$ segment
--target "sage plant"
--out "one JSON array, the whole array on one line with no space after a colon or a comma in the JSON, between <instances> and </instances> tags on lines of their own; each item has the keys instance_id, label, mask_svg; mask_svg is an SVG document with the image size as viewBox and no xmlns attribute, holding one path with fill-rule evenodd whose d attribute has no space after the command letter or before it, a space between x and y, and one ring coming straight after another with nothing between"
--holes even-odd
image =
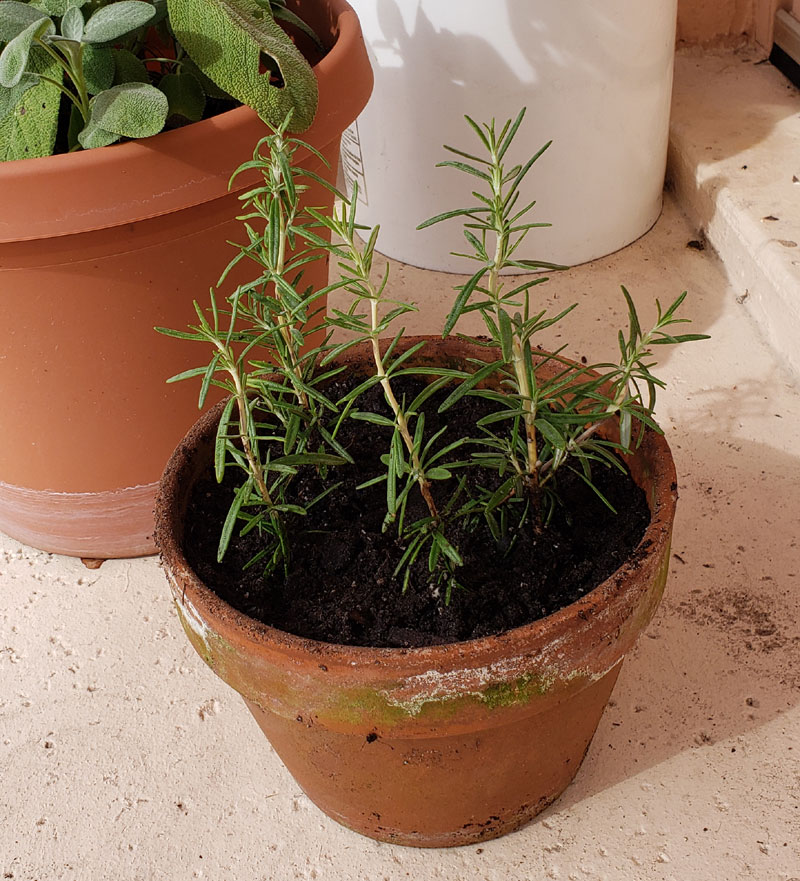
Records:
<instances>
[{"instance_id":1,"label":"sage plant","mask_svg":"<svg viewBox=\"0 0 800 881\"><path fill-rule=\"evenodd\" d=\"M114 84L116 69L112 43L137 32L154 19L157 7L142 0L123 0L91 10L87 17L82 10L88 0L47 0L35 5L14 0L5 0L0 7L0 44L5 43L0 55L0 119L13 111L27 91L41 83L49 85L71 101L72 111L68 136L70 149L105 146L123 137L144 137L160 132L168 115L168 99L164 93L150 84L143 64L137 81ZM44 107L44 121L52 120L54 136L58 102L53 107ZM14 150L10 142L5 149Z\"/></svg>"},{"instance_id":2,"label":"sage plant","mask_svg":"<svg viewBox=\"0 0 800 881\"><path fill-rule=\"evenodd\" d=\"M166 123L184 124L202 119L211 100L245 103L276 126L291 112L295 132L310 126L319 100L316 79L311 67L282 27L280 21L305 34L323 52L318 36L281 0L0 0L0 161L48 156L57 148L70 151L106 146L124 138L143 138L159 133ZM64 101L71 110L61 118L60 108Z\"/></svg>"}]
</instances>

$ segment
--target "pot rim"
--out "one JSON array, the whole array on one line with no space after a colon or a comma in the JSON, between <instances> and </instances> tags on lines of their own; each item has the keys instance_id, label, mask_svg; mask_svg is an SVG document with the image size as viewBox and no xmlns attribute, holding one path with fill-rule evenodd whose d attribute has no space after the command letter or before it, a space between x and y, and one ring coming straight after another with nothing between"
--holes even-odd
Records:
<instances>
[{"instance_id":1,"label":"pot rim","mask_svg":"<svg viewBox=\"0 0 800 881\"><path fill-rule=\"evenodd\" d=\"M212 448L215 428L225 401L203 414L176 449L164 470L157 497L155 541L170 576L173 591L183 590L180 603L184 611L197 618L192 624L207 628L206 620L214 620L214 630L226 639L251 646L256 652L265 650L296 658L310 655L327 666L370 668L378 675L388 667L397 668L399 661L410 674L432 669L457 669L466 659L473 668L485 659L487 666L495 662L500 648L506 656L528 657L546 652L556 661L564 655L560 648L579 631L596 630L596 646L606 639L609 622L613 622L617 655L624 653L653 614L655 604L645 610L646 617L620 639L629 611L646 592L665 558L667 562L677 499L676 472L666 437L647 428L643 442L631 458L648 457L653 464L652 482L651 519L639 544L621 567L580 599L543 618L498 634L464 641L414 648L387 648L334 644L294 635L253 619L232 607L199 579L181 551L182 521L179 498L186 498L197 473L192 474L196 451L211 436ZM403 345L408 347L420 341L463 343L434 336L405 337Z\"/></svg>"},{"instance_id":2,"label":"pot rim","mask_svg":"<svg viewBox=\"0 0 800 881\"><path fill-rule=\"evenodd\" d=\"M146 138L83 151L0 163L0 244L75 234L136 222L198 205L228 195L228 182L236 166L250 157L258 139L267 134L267 126L246 104L212 117ZM322 150L337 139L363 108L372 89L372 74L356 13L345 0L315 0L331 9L335 17L334 42L327 54L313 68L318 81L319 105L312 127L296 136ZM244 175L234 191L242 191L249 183ZM338 87L342 81L348 82L348 90Z\"/></svg>"}]
</instances>

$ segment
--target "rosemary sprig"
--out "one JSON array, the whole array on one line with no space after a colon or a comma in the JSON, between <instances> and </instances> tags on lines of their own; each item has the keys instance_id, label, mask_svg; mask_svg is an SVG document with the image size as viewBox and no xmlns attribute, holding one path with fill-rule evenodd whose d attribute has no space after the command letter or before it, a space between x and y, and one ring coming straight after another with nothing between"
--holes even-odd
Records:
<instances>
[{"instance_id":1,"label":"rosemary sprig","mask_svg":"<svg viewBox=\"0 0 800 881\"><path fill-rule=\"evenodd\" d=\"M558 500L556 476L565 465L575 471L602 497L591 476L595 464L624 468L619 455L641 442L646 427L659 431L652 418L657 390L665 385L653 372L653 347L704 339L703 334L674 333L685 292L664 310L658 302L656 324L645 332L627 289L628 330L619 334L619 362L584 366L536 348L535 337L567 316L574 305L552 316L533 304L533 290L547 279L530 273L563 267L519 258L518 249L532 229L548 225L527 220L535 202L520 206L521 185L548 144L523 164L508 165L507 154L523 121L524 111L501 127L467 118L483 156L448 147L455 158L442 163L481 182L472 206L442 213L420 226L461 218L469 252L462 255L478 265L466 282L458 287L441 335L450 335L463 315L478 311L490 339L475 340L486 355L456 369L412 366L423 343L407 345L395 324L417 307L387 296L388 271L374 267L379 228L367 230L356 221L357 188L330 213L302 205L310 181L325 183L296 163L296 151L313 149L285 135L288 121L259 143L251 159L236 172L257 170L263 181L243 195L246 239L213 290L207 310L195 304L198 321L186 331L161 331L176 337L204 342L213 352L208 363L173 378L201 377L200 405L213 385L230 392L218 426L215 465L217 480L234 471L237 488L219 540L220 560L234 536L258 528L264 535L264 548L250 563L263 562L268 575L289 564L292 537L310 507L336 487L336 468L353 462L340 437L347 419L370 423L388 434L382 472L365 479L359 490L385 483L386 505L385 529L396 529L400 550L394 573L405 590L425 560L428 584L449 603L465 558L455 537L485 527L503 552L509 553L526 527L541 534ZM426 411L437 391L440 415L458 406L466 396L481 396L491 404L486 414L455 439L443 426L427 434ZM371 352L371 370L337 401L328 397L328 382L343 369L337 359L359 341ZM326 253L338 262L339 280L316 291L303 282L305 267ZM299 505L291 488L300 468L316 467L325 488L310 504ZM309 330L322 319L322 303L336 289L349 294L348 308L331 310L322 322L324 342L314 347ZM218 288L240 264L256 267L255 277L222 299ZM361 394L379 385L386 411L359 410ZM397 391L400 378L421 377L427 385L409 401ZM618 439L603 428L610 419L618 422ZM526 272L522 279L508 274L510 268ZM332 343L335 330L346 338Z\"/></svg>"}]
</instances>

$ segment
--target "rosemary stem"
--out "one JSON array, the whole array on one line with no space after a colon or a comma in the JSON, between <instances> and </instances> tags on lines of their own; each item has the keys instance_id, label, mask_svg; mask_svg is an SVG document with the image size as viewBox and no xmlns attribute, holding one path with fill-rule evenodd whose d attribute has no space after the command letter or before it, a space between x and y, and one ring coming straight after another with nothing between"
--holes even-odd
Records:
<instances>
[{"instance_id":1,"label":"rosemary stem","mask_svg":"<svg viewBox=\"0 0 800 881\"><path fill-rule=\"evenodd\" d=\"M430 489L430 482L426 479L415 444L410 432L406 416L395 395L384 365L378 337L378 298L376 294L370 299L371 337L371 343L376 370L386 400L393 412L398 429L410 456L415 477L432 519L439 521L439 514ZM372 288L371 293L377 294Z\"/></svg>"},{"instance_id":2,"label":"rosemary stem","mask_svg":"<svg viewBox=\"0 0 800 881\"><path fill-rule=\"evenodd\" d=\"M250 470L259 493L264 501L269 507L273 507L273 501L266 484L263 468L259 459L252 447L247 427L250 421L250 417L246 391L239 371L230 355L229 351L221 341L216 340L215 344L228 363L226 368L233 381L239 416L239 435L244 453L247 459Z\"/></svg>"}]
</instances>

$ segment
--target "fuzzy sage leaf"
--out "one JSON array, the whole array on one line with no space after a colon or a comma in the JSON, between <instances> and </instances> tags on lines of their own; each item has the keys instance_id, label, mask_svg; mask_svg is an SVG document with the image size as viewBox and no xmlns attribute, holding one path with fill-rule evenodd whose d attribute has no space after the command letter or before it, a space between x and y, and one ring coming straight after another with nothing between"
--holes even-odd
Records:
<instances>
[{"instance_id":1,"label":"fuzzy sage leaf","mask_svg":"<svg viewBox=\"0 0 800 881\"><path fill-rule=\"evenodd\" d=\"M40 10L49 16L56 17L61 17L65 15L72 9L79 9L84 6L90 0L33 0L30 5Z\"/></svg>"},{"instance_id":2,"label":"fuzzy sage leaf","mask_svg":"<svg viewBox=\"0 0 800 881\"><path fill-rule=\"evenodd\" d=\"M16 87L6 92L0 91L0 161L50 156L56 138L60 95L58 87L53 81L59 74L58 64L40 49L35 47L29 58L29 72L22 77ZM40 73L50 79L39 78Z\"/></svg>"},{"instance_id":3,"label":"fuzzy sage leaf","mask_svg":"<svg viewBox=\"0 0 800 881\"><path fill-rule=\"evenodd\" d=\"M155 14L155 9L152 4L138 0L120 0L97 9L86 22L83 31L83 40L87 43L109 43L128 33L141 27L148 23Z\"/></svg>"},{"instance_id":4,"label":"fuzzy sage leaf","mask_svg":"<svg viewBox=\"0 0 800 881\"><path fill-rule=\"evenodd\" d=\"M0 86L7 88L12 88L18 84L23 77L34 41L38 37L54 32L54 25L48 18L35 20L11 40L7 44L0 55Z\"/></svg>"},{"instance_id":5,"label":"fuzzy sage leaf","mask_svg":"<svg viewBox=\"0 0 800 881\"><path fill-rule=\"evenodd\" d=\"M136 83L126 83L107 90L91 100L89 122L79 136L80 143L85 147L103 146L114 142L122 136L140 138L156 134L162 129L168 110L168 99L160 90L146 84Z\"/></svg>"},{"instance_id":6,"label":"fuzzy sage leaf","mask_svg":"<svg viewBox=\"0 0 800 881\"><path fill-rule=\"evenodd\" d=\"M78 6L70 6L63 15L61 22L61 33L64 38L79 43L83 37L85 24L83 15Z\"/></svg>"},{"instance_id":7,"label":"fuzzy sage leaf","mask_svg":"<svg viewBox=\"0 0 800 881\"><path fill-rule=\"evenodd\" d=\"M32 25L37 22L43 21L49 18L50 13L43 11L32 4L18 2L18 0L4 0L0 4L0 42L11 42Z\"/></svg>"},{"instance_id":8,"label":"fuzzy sage leaf","mask_svg":"<svg viewBox=\"0 0 800 881\"><path fill-rule=\"evenodd\" d=\"M310 126L316 112L318 97L316 79L309 65L285 33L275 21L271 12L253 0L168 0L171 24L178 38L191 57L216 84L239 100L249 105L265 120L276 124L292 111L292 130L302 132ZM280 87L270 84L271 76L278 78ZM263 63L267 70L262 73Z\"/></svg>"}]
</instances>

